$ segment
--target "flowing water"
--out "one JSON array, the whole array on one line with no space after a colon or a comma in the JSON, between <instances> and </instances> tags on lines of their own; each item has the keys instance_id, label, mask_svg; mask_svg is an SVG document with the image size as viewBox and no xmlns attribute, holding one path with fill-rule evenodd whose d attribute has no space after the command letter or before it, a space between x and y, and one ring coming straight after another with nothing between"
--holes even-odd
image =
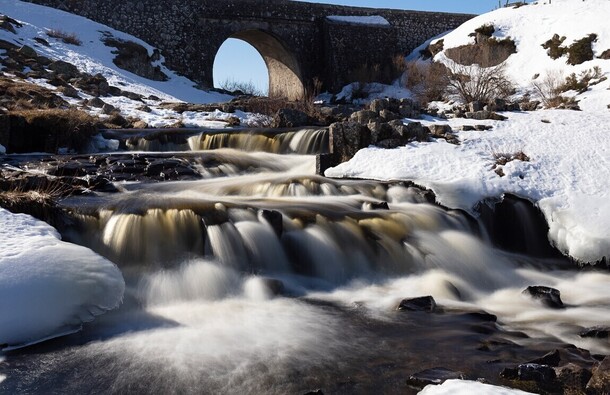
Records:
<instances>
[{"instance_id":1,"label":"flowing water","mask_svg":"<svg viewBox=\"0 0 610 395\"><path fill-rule=\"evenodd\" d=\"M301 134L271 136L190 135L187 146L148 144L132 138L132 147L142 150L196 150L195 156L214 160L193 162L200 179L186 181L121 183L121 193L69 198L61 203L72 213L72 225L61 231L66 239L90 247L120 265L128 285L123 306L84 326L83 332L10 354L0 365L1 392L156 393L303 393L320 387L327 393L414 393L404 384L411 373L440 366L499 383L499 370L573 343L596 354L610 354L609 339L580 338L580 330L610 322L610 275L604 271L580 270L565 260L535 258L496 249L487 238L485 227L461 212L448 210L429 203L427 194L409 184L351 180L333 180L315 175L315 157L307 154L328 150L323 132L306 131ZM559 289L566 309L551 309L521 292L530 285L544 285ZM439 306L436 313L396 311L401 299L432 295ZM497 316L497 323L486 317L481 310Z\"/></svg>"}]
</instances>

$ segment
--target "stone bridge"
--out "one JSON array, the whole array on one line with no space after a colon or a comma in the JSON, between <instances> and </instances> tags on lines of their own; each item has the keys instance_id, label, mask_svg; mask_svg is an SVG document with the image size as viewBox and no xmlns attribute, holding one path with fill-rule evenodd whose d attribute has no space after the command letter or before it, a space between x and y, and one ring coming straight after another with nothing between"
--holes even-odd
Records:
<instances>
[{"instance_id":1,"label":"stone bridge","mask_svg":"<svg viewBox=\"0 0 610 395\"><path fill-rule=\"evenodd\" d=\"M459 26L473 15L348 7L283 0L25 0L35 3L69 11L135 36L158 48L164 57L168 67L206 87L213 87L213 63L220 46L229 38L241 39L255 47L264 59L269 73L269 95L300 99L311 90L317 80L325 90L336 91L348 83L387 76L394 56L407 54L430 38ZM369 18L344 18L348 16Z\"/></svg>"}]
</instances>

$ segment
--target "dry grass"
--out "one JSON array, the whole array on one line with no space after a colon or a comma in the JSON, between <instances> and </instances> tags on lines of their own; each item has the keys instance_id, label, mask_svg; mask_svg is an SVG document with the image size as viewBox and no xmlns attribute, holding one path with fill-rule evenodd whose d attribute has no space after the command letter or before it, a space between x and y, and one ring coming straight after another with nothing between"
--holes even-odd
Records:
<instances>
[{"instance_id":1,"label":"dry grass","mask_svg":"<svg viewBox=\"0 0 610 395\"><path fill-rule=\"evenodd\" d=\"M10 110L26 110L55 108L68 106L68 103L47 88L41 87L32 83L16 81L8 78L2 77L0 80L0 96L3 100L3 106Z\"/></svg>"},{"instance_id":2,"label":"dry grass","mask_svg":"<svg viewBox=\"0 0 610 395\"><path fill-rule=\"evenodd\" d=\"M509 78L506 73L506 69L504 64L493 67L466 66L455 64L448 68L448 93L452 95L464 104L476 101L487 103L496 98L505 99L514 93L515 89L514 84Z\"/></svg>"},{"instance_id":3,"label":"dry grass","mask_svg":"<svg viewBox=\"0 0 610 395\"><path fill-rule=\"evenodd\" d=\"M406 69L404 85L415 94L418 101L424 106L431 101L443 99L448 83L448 75L447 68L441 63L431 62L411 61L406 63Z\"/></svg>"},{"instance_id":4,"label":"dry grass","mask_svg":"<svg viewBox=\"0 0 610 395\"><path fill-rule=\"evenodd\" d=\"M525 162L529 162L530 158L521 149L512 153L505 153L493 151L491 155L493 160L492 170L499 176L501 177L505 176L502 166L503 166L512 161L517 160Z\"/></svg>"},{"instance_id":5,"label":"dry grass","mask_svg":"<svg viewBox=\"0 0 610 395\"><path fill-rule=\"evenodd\" d=\"M75 33L69 33L56 29L51 29L46 32L47 36L54 38L59 39L65 43L74 45L78 46L82 45L82 41L79 39Z\"/></svg>"}]
</instances>

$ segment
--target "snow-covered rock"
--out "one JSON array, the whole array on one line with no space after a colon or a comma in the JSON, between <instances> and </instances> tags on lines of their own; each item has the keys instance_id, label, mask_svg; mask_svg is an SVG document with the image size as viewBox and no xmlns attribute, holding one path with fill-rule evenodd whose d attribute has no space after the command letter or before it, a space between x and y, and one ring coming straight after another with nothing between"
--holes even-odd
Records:
<instances>
[{"instance_id":1,"label":"snow-covered rock","mask_svg":"<svg viewBox=\"0 0 610 395\"><path fill-rule=\"evenodd\" d=\"M12 349L81 330L82 323L91 321L98 315L115 308L121 303L125 286L121 272L114 264L86 248L61 241L58 233L54 228L43 222L23 214L14 214L0 208L0 343Z\"/></svg>"}]
</instances>

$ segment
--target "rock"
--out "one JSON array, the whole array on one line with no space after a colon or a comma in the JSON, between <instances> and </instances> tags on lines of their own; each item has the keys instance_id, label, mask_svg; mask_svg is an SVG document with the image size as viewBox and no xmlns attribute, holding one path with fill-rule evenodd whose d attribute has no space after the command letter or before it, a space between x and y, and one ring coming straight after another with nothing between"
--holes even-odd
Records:
<instances>
[{"instance_id":1,"label":"rock","mask_svg":"<svg viewBox=\"0 0 610 395\"><path fill-rule=\"evenodd\" d=\"M396 310L405 311L413 311L434 312L437 306L436 302L432 296L425 296L421 297L407 299L403 299L398 306Z\"/></svg>"},{"instance_id":2,"label":"rock","mask_svg":"<svg viewBox=\"0 0 610 395\"><path fill-rule=\"evenodd\" d=\"M443 137L449 134L452 134L452 130L450 125L446 124L434 124L426 126L429 130L431 135L437 137Z\"/></svg>"},{"instance_id":3,"label":"rock","mask_svg":"<svg viewBox=\"0 0 610 395\"><path fill-rule=\"evenodd\" d=\"M475 130L480 131L484 131L491 130L493 127L489 125L482 125L478 124L480 125L475 125Z\"/></svg>"},{"instance_id":4,"label":"rock","mask_svg":"<svg viewBox=\"0 0 610 395\"><path fill-rule=\"evenodd\" d=\"M553 382L556 378L556 374L554 369L548 365L544 365L528 363L519 365L517 369L518 379L522 381L534 381L538 383L549 383Z\"/></svg>"},{"instance_id":5,"label":"rock","mask_svg":"<svg viewBox=\"0 0 610 395\"><path fill-rule=\"evenodd\" d=\"M299 110L293 109L284 108L277 111L273 118L271 128L281 128L303 126L307 125L309 122L309 116L305 113Z\"/></svg>"},{"instance_id":6,"label":"rock","mask_svg":"<svg viewBox=\"0 0 610 395\"><path fill-rule=\"evenodd\" d=\"M505 100L499 98L495 98L488 106L489 106L490 111L506 111L507 107L507 104Z\"/></svg>"},{"instance_id":7,"label":"rock","mask_svg":"<svg viewBox=\"0 0 610 395\"><path fill-rule=\"evenodd\" d=\"M318 390L313 390L306 393L303 395L324 395L323 391L320 389L316 389Z\"/></svg>"},{"instance_id":8,"label":"rock","mask_svg":"<svg viewBox=\"0 0 610 395\"><path fill-rule=\"evenodd\" d=\"M527 102L523 102L519 103L519 109L522 111L535 111L541 103L538 101L525 101Z\"/></svg>"},{"instance_id":9,"label":"rock","mask_svg":"<svg viewBox=\"0 0 610 395\"><path fill-rule=\"evenodd\" d=\"M369 123L369 121L374 120L378 118L378 114L376 112L368 110L363 110L352 113L350 117L350 121L358 123L362 125L365 125Z\"/></svg>"},{"instance_id":10,"label":"rock","mask_svg":"<svg viewBox=\"0 0 610 395\"><path fill-rule=\"evenodd\" d=\"M541 357L528 362L530 364L549 365L547 366L557 367L559 364L561 359L560 356L559 350L555 350L553 351L548 353Z\"/></svg>"},{"instance_id":11,"label":"rock","mask_svg":"<svg viewBox=\"0 0 610 395\"><path fill-rule=\"evenodd\" d=\"M103 100L97 97L94 97L88 101L88 105L92 107L101 108L106 104Z\"/></svg>"},{"instance_id":12,"label":"rock","mask_svg":"<svg viewBox=\"0 0 610 395\"><path fill-rule=\"evenodd\" d=\"M380 117L385 121L387 122L399 119L401 119L401 116L389 110L385 109L379 112Z\"/></svg>"},{"instance_id":13,"label":"rock","mask_svg":"<svg viewBox=\"0 0 610 395\"><path fill-rule=\"evenodd\" d=\"M259 216L267 222L271 226L279 239L282 235L283 231L283 217L281 213L277 211L273 210L259 210Z\"/></svg>"},{"instance_id":14,"label":"rock","mask_svg":"<svg viewBox=\"0 0 610 395\"><path fill-rule=\"evenodd\" d=\"M285 286L283 282L281 280L270 278L263 278L262 281L267 289L270 291L273 296L276 296L284 294L285 290Z\"/></svg>"},{"instance_id":15,"label":"rock","mask_svg":"<svg viewBox=\"0 0 610 395\"><path fill-rule=\"evenodd\" d=\"M36 58L38 55L36 51L31 47L26 45L23 45L17 52L22 56L25 58Z\"/></svg>"},{"instance_id":16,"label":"rock","mask_svg":"<svg viewBox=\"0 0 610 395\"><path fill-rule=\"evenodd\" d=\"M366 207L370 210L389 210L389 207L388 202L382 201L384 202L371 202L365 203Z\"/></svg>"},{"instance_id":17,"label":"rock","mask_svg":"<svg viewBox=\"0 0 610 395\"><path fill-rule=\"evenodd\" d=\"M58 88L58 91L64 95L68 97L74 98L78 98L80 97L78 92L76 89L69 85L65 85Z\"/></svg>"},{"instance_id":18,"label":"rock","mask_svg":"<svg viewBox=\"0 0 610 395\"><path fill-rule=\"evenodd\" d=\"M592 376L591 371L572 363L568 364L554 370L556 371L557 379L564 390L564 394L584 394L587 384Z\"/></svg>"},{"instance_id":19,"label":"rock","mask_svg":"<svg viewBox=\"0 0 610 395\"><path fill-rule=\"evenodd\" d=\"M586 386L587 394L590 395L605 395L610 394L610 356L606 356L602 362L596 367L592 371L592 376Z\"/></svg>"},{"instance_id":20,"label":"rock","mask_svg":"<svg viewBox=\"0 0 610 395\"><path fill-rule=\"evenodd\" d=\"M605 339L609 338L610 328L610 327L606 327L598 326L597 327L587 328L580 332L578 336L585 338L596 338Z\"/></svg>"},{"instance_id":21,"label":"rock","mask_svg":"<svg viewBox=\"0 0 610 395\"><path fill-rule=\"evenodd\" d=\"M389 110L390 106L390 103L388 99L376 99L372 101L371 101L369 105L369 110L375 112L375 113L379 113L383 110Z\"/></svg>"},{"instance_id":22,"label":"rock","mask_svg":"<svg viewBox=\"0 0 610 395\"><path fill-rule=\"evenodd\" d=\"M141 120L134 122L132 125L133 128L138 129L144 129L148 128L148 124L144 121Z\"/></svg>"},{"instance_id":23,"label":"rock","mask_svg":"<svg viewBox=\"0 0 610 395\"><path fill-rule=\"evenodd\" d=\"M329 130L329 138L330 152L339 163L344 162L352 158L357 151L370 145L371 143L371 131L365 126L355 122L339 122L330 125Z\"/></svg>"},{"instance_id":24,"label":"rock","mask_svg":"<svg viewBox=\"0 0 610 395\"><path fill-rule=\"evenodd\" d=\"M145 105L143 106L141 106L137 108L137 110L149 113L153 112L152 111L152 110L149 106Z\"/></svg>"},{"instance_id":25,"label":"rock","mask_svg":"<svg viewBox=\"0 0 610 395\"><path fill-rule=\"evenodd\" d=\"M102 113L108 115L109 115L115 112L116 110L116 108L115 107L107 103L102 106Z\"/></svg>"},{"instance_id":26,"label":"rock","mask_svg":"<svg viewBox=\"0 0 610 395\"><path fill-rule=\"evenodd\" d=\"M494 120L503 121L507 119L507 117L497 113L493 112L491 112L488 119Z\"/></svg>"},{"instance_id":27,"label":"rock","mask_svg":"<svg viewBox=\"0 0 610 395\"><path fill-rule=\"evenodd\" d=\"M334 158L332 154L317 154L316 157L316 174L319 175L324 175L325 170L331 167L333 167L337 165Z\"/></svg>"},{"instance_id":28,"label":"rock","mask_svg":"<svg viewBox=\"0 0 610 395\"><path fill-rule=\"evenodd\" d=\"M469 103L468 104L468 112L478 112L483 110L484 104L479 101L474 101Z\"/></svg>"},{"instance_id":29,"label":"rock","mask_svg":"<svg viewBox=\"0 0 610 395\"><path fill-rule=\"evenodd\" d=\"M545 306L556 309L561 309L565 307L560 297L560 291L556 289L544 286L530 286L522 292L531 296L535 299L539 299Z\"/></svg>"},{"instance_id":30,"label":"rock","mask_svg":"<svg viewBox=\"0 0 610 395\"><path fill-rule=\"evenodd\" d=\"M392 138L396 138L401 137L396 133L395 133L391 126L386 123L382 122L379 120L370 120L367 126L371 133L371 143L375 144L383 140Z\"/></svg>"},{"instance_id":31,"label":"rock","mask_svg":"<svg viewBox=\"0 0 610 395\"><path fill-rule=\"evenodd\" d=\"M476 130L475 127L476 126L470 125L462 125L461 130L464 131L472 131Z\"/></svg>"},{"instance_id":32,"label":"rock","mask_svg":"<svg viewBox=\"0 0 610 395\"><path fill-rule=\"evenodd\" d=\"M391 138L389 139L385 139L377 142L375 145L380 148L387 149L393 149L404 145L404 143L402 139Z\"/></svg>"},{"instance_id":33,"label":"rock","mask_svg":"<svg viewBox=\"0 0 610 395\"><path fill-rule=\"evenodd\" d=\"M457 379L462 380L466 378L462 372L458 372L440 367L428 369L411 375L406 382L411 387L420 390L429 385L438 385L448 380L452 380Z\"/></svg>"},{"instance_id":34,"label":"rock","mask_svg":"<svg viewBox=\"0 0 610 395\"><path fill-rule=\"evenodd\" d=\"M400 136L408 140L427 141L428 139L428 129L423 127L423 125L419 122L408 122L402 130L403 132Z\"/></svg>"},{"instance_id":35,"label":"rock","mask_svg":"<svg viewBox=\"0 0 610 395\"><path fill-rule=\"evenodd\" d=\"M490 115L490 111L480 110L482 111L471 112L467 112L465 113L465 117L469 119L482 120L489 119Z\"/></svg>"},{"instance_id":36,"label":"rock","mask_svg":"<svg viewBox=\"0 0 610 395\"><path fill-rule=\"evenodd\" d=\"M48 69L53 70L56 74L64 76L64 78L69 79L77 77L80 74L78 68L72 64L64 61L59 60L55 61L48 65Z\"/></svg>"}]
</instances>

